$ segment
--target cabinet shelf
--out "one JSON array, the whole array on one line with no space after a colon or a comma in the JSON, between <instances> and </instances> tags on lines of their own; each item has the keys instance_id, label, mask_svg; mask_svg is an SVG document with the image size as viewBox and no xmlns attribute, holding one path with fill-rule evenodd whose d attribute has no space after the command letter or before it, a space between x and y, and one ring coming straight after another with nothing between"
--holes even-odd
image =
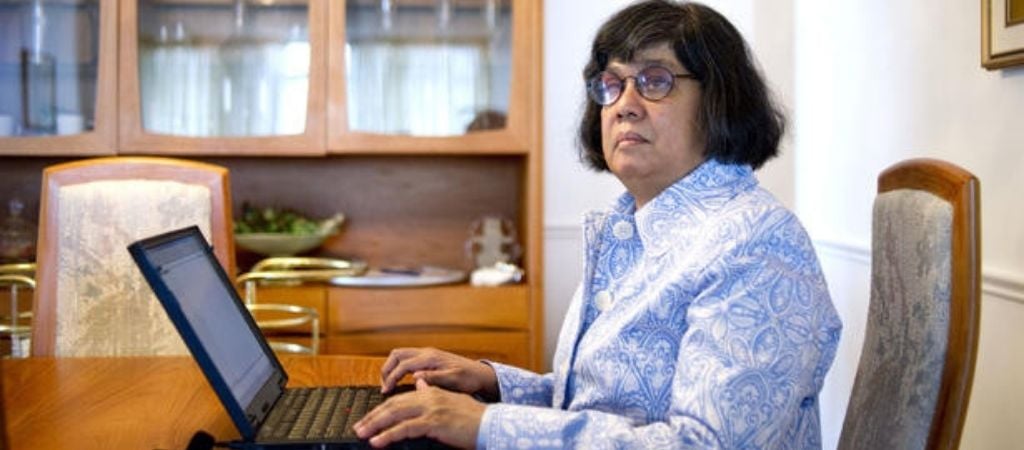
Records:
<instances>
[{"instance_id":1,"label":"cabinet shelf","mask_svg":"<svg viewBox=\"0 0 1024 450\"><path fill-rule=\"evenodd\" d=\"M55 70L57 74L65 74L72 73L88 80L95 80L98 75L98 70L97 63L93 61L87 62L71 63L58 61L55 65ZM20 73L22 66L20 61L0 61L0 76L7 77L20 77Z\"/></svg>"}]
</instances>

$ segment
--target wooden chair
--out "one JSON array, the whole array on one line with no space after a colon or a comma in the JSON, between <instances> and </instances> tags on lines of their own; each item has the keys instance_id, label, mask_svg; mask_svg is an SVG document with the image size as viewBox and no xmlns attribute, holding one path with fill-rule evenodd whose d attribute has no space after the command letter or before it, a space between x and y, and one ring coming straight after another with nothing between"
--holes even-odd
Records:
<instances>
[{"instance_id":1,"label":"wooden chair","mask_svg":"<svg viewBox=\"0 0 1024 450\"><path fill-rule=\"evenodd\" d=\"M177 159L144 157L112 157L77 161L48 167L43 172L32 342L32 356L109 356L187 354L187 349L125 249L132 241L196 223L212 243L216 256L230 274L235 272L228 170L214 165Z\"/></svg>"},{"instance_id":2,"label":"wooden chair","mask_svg":"<svg viewBox=\"0 0 1024 450\"><path fill-rule=\"evenodd\" d=\"M871 295L864 344L838 448L843 449L957 449L969 401L977 349L980 309L980 184L972 174L950 163L922 158L897 163L880 174L873 216Z\"/></svg>"}]
</instances>

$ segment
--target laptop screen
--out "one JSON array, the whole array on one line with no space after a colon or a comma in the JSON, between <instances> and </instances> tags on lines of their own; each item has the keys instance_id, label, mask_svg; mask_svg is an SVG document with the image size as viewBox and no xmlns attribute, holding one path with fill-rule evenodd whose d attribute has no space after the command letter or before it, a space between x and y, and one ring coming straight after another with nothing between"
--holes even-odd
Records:
<instances>
[{"instance_id":1,"label":"laptop screen","mask_svg":"<svg viewBox=\"0 0 1024 450\"><path fill-rule=\"evenodd\" d=\"M213 387L244 436L254 433L254 423L259 423L286 380L283 370L264 340L198 228L190 227L143 240L131 245L129 250Z\"/></svg>"},{"instance_id":2,"label":"laptop screen","mask_svg":"<svg viewBox=\"0 0 1024 450\"><path fill-rule=\"evenodd\" d=\"M210 258L203 251L183 253L181 258L161 266L162 278L173 295L178 299L181 309L212 361L217 371L223 376L233 395L241 405L249 405L258 391L273 373L273 366L252 333L243 316L239 314L232 295L220 280ZM189 242L178 242L171 245L189 245Z\"/></svg>"}]
</instances>

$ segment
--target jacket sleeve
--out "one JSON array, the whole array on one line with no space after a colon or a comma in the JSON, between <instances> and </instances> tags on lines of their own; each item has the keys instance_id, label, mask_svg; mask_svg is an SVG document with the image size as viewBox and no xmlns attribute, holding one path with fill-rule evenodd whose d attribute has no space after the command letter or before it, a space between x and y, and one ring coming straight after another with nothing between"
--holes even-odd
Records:
<instances>
[{"instance_id":1,"label":"jacket sleeve","mask_svg":"<svg viewBox=\"0 0 1024 450\"><path fill-rule=\"evenodd\" d=\"M523 369L499 363L487 361L495 371L497 376L501 402L515 404L541 406L552 406L553 373L542 375Z\"/></svg>"},{"instance_id":2,"label":"jacket sleeve","mask_svg":"<svg viewBox=\"0 0 1024 450\"><path fill-rule=\"evenodd\" d=\"M559 410L539 403L488 405L478 433L478 448L677 448L794 448L803 449L820 447L817 397L835 351L841 326L836 315L809 239L791 215L761 225L769 228L719 254L692 282L690 291L670 300L689 302L672 376L670 408L666 420L642 424L616 410ZM629 405L631 399L625 398L618 404Z\"/></svg>"}]
</instances>

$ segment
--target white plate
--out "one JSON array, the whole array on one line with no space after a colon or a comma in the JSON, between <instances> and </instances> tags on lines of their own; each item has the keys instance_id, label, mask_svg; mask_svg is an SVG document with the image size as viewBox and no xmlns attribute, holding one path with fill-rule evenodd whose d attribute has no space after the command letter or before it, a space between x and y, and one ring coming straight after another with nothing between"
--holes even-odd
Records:
<instances>
[{"instance_id":1,"label":"white plate","mask_svg":"<svg viewBox=\"0 0 1024 450\"><path fill-rule=\"evenodd\" d=\"M363 276L333 278L330 283L339 286L362 287L413 287L450 284L464 282L468 276L465 271L433 267L424 267L416 270L393 270L369 269Z\"/></svg>"}]
</instances>

